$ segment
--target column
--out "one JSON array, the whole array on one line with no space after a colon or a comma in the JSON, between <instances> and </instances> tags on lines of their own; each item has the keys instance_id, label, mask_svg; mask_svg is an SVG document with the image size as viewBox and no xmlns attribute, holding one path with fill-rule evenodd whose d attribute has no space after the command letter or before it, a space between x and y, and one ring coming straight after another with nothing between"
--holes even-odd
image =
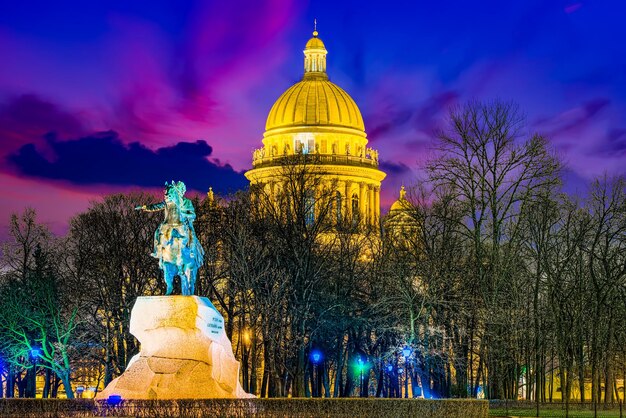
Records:
<instances>
[{"instance_id":1,"label":"column","mask_svg":"<svg viewBox=\"0 0 626 418\"><path fill-rule=\"evenodd\" d=\"M364 216L364 222L368 225L372 224L371 223L371 213L373 205L371 185L367 185L366 187L366 191L365 196L367 200L367 204L365 205L366 211L365 215Z\"/></svg>"},{"instance_id":2,"label":"column","mask_svg":"<svg viewBox=\"0 0 626 418\"><path fill-rule=\"evenodd\" d=\"M344 192L345 199L344 197L345 203L345 215L346 219L351 219L352 215L351 193L350 192L351 181L345 181L345 194Z\"/></svg>"},{"instance_id":3,"label":"column","mask_svg":"<svg viewBox=\"0 0 626 418\"><path fill-rule=\"evenodd\" d=\"M276 196L275 193L275 183L274 181L270 181L269 184L269 197L272 203L276 202L275 201Z\"/></svg>"},{"instance_id":4,"label":"column","mask_svg":"<svg viewBox=\"0 0 626 418\"><path fill-rule=\"evenodd\" d=\"M365 183L361 182L360 184L359 182L359 201L360 219L361 217L360 222L366 222L367 215L366 211L367 203L366 205L367 193L367 187Z\"/></svg>"},{"instance_id":5,"label":"column","mask_svg":"<svg viewBox=\"0 0 626 418\"><path fill-rule=\"evenodd\" d=\"M374 187L374 217L374 221L377 225L380 218L380 187Z\"/></svg>"}]
</instances>

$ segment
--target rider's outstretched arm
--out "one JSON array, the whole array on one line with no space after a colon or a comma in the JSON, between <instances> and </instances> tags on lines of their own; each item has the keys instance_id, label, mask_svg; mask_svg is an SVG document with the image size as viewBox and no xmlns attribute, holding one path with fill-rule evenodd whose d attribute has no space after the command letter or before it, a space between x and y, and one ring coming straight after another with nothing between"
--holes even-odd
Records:
<instances>
[{"instance_id":1,"label":"rider's outstretched arm","mask_svg":"<svg viewBox=\"0 0 626 418\"><path fill-rule=\"evenodd\" d=\"M149 212L154 212L164 210L167 204L163 201L161 202L148 205L144 205L136 208L139 209Z\"/></svg>"}]
</instances>

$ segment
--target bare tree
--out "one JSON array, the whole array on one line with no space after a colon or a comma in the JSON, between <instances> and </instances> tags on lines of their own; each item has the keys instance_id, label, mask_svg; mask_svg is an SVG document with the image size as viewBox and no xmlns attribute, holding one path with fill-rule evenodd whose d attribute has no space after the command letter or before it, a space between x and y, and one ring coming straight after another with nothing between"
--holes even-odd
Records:
<instances>
[{"instance_id":1,"label":"bare tree","mask_svg":"<svg viewBox=\"0 0 626 418\"><path fill-rule=\"evenodd\" d=\"M452 192L455 198L463 207L464 215L460 224L471 247L475 280L480 293L482 310L482 319L485 323L485 334L481 343L488 351L484 352L489 373L489 393L492 398L504 395L507 372L500 367L516 367L506 358L507 320L511 319L510 313L503 308L510 305L503 300L510 290L511 264L515 262L514 247L508 244L516 241L519 230L515 227L522 204L540 190L557 182L558 164L547 148L545 139L537 135L525 137L523 118L515 105L509 103L495 102L487 104L471 103L451 111L448 129L440 132L437 157L430 162L427 168L429 179L435 188L444 188ZM508 397L513 395L509 384Z\"/></svg>"},{"instance_id":2,"label":"bare tree","mask_svg":"<svg viewBox=\"0 0 626 418\"><path fill-rule=\"evenodd\" d=\"M68 275L76 282L81 284L83 298L90 310L89 314L91 331L94 341L105 355L99 358L105 368L105 385L124 371L128 361L138 350L137 340L129 333L130 312L137 297L147 295L163 293L163 285L157 263L149 256L153 243L153 235L158 223L157 215L140 215L132 208L153 200L153 196L142 194L119 195L106 196L102 202L94 202L88 210L71 220L70 231L67 242L67 265Z\"/></svg>"}]
</instances>

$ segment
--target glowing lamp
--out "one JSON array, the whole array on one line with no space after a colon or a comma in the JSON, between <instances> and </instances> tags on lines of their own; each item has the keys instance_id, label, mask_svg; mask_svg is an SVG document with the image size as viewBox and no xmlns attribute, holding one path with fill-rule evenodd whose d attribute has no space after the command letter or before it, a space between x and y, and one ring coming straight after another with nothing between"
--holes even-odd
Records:
<instances>
[{"instance_id":1,"label":"glowing lamp","mask_svg":"<svg viewBox=\"0 0 626 418\"><path fill-rule=\"evenodd\" d=\"M391 372L392 372L393 369L393 365L388 365L387 368L388 371Z\"/></svg>"},{"instance_id":2,"label":"glowing lamp","mask_svg":"<svg viewBox=\"0 0 626 418\"><path fill-rule=\"evenodd\" d=\"M41 356L41 349L38 347L33 347L30 351L30 355L32 359L36 364Z\"/></svg>"},{"instance_id":3,"label":"glowing lamp","mask_svg":"<svg viewBox=\"0 0 626 418\"><path fill-rule=\"evenodd\" d=\"M121 395L113 394L107 398L107 404L110 406L116 406L122 403L122 399Z\"/></svg>"},{"instance_id":4,"label":"glowing lamp","mask_svg":"<svg viewBox=\"0 0 626 418\"><path fill-rule=\"evenodd\" d=\"M358 357L357 362L357 368L362 372L364 368L364 363L361 357Z\"/></svg>"},{"instance_id":5,"label":"glowing lamp","mask_svg":"<svg viewBox=\"0 0 626 418\"><path fill-rule=\"evenodd\" d=\"M316 350L314 350L311 355L311 360L312 358L313 363L318 364L322 357L322 355L320 351Z\"/></svg>"},{"instance_id":6,"label":"glowing lamp","mask_svg":"<svg viewBox=\"0 0 626 418\"><path fill-rule=\"evenodd\" d=\"M404 357L407 358L409 357L412 351L410 347L409 346L405 346L402 350Z\"/></svg>"}]
</instances>

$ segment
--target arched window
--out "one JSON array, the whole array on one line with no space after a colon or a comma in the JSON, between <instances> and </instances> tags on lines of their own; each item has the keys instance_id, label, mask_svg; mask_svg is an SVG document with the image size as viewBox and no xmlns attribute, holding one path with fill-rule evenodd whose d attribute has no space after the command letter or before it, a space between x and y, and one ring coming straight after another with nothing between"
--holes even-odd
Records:
<instances>
[{"instance_id":1,"label":"arched window","mask_svg":"<svg viewBox=\"0 0 626 418\"><path fill-rule=\"evenodd\" d=\"M342 198L341 194L338 190L336 193L335 199L335 203L336 219L337 223L340 223L342 219Z\"/></svg>"}]
</instances>

